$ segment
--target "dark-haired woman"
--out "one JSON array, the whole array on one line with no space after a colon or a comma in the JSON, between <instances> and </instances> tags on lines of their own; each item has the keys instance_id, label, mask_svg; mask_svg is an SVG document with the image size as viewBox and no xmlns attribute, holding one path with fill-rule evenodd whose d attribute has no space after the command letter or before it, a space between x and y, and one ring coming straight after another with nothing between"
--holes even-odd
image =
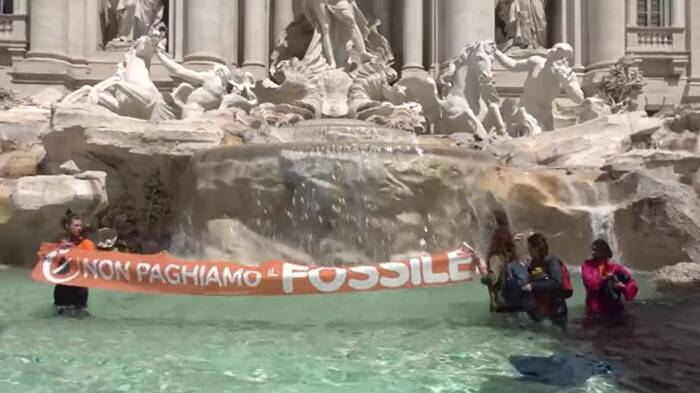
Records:
<instances>
[{"instance_id":1,"label":"dark-haired woman","mask_svg":"<svg viewBox=\"0 0 700 393\"><path fill-rule=\"evenodd\" d=\"M529 283L523 287L524 291L532 293L532 304L528 306L528 313L536 322L547 318L551 319L554 324L565 330L568 316L568 310L563 291L563 276L560 259L550 254L546 238L538 232L529 236L527 240L531 258L531 262L528 270L529 274Z\"/></svg>"},{"instance_id":2,"label":"dark-haired woman","mask_svg":"<svg viewBox=\"0 0 700 393\"><path fill-rule=\"evenodd\" d=\"M507 264L512 260L514 245L507 215L504 211L496 211L494 214L496 225L496 229L492 236L486 261L487 267L487 274L482 277L482 283L488 286L490 298L490 308L491 312L507 312L511 311L504 297L506 269Z\"/></svg>"},{"instance_id":3,"label":"dark-haired woman","mask_svg":"<svg viewBox=\"0 0 700 393\"><path fill-rule=\"evenodd\" d=\"M58 284L54 289L54 303L59 314L66 315L78 315L86 311L88 299L88 289L86 288ZM93 242L83 237L83 225L81 215L68 210L62 219L61 223L66 235L60 242L58 247L65 248L78 248L88 250L95 250L96 248Z\"/></svg>"},{"instance_id":4,"label":"dark-haired woman","mask_svg":"<svg viewBox=\"0 0 700 393\"><path fill-rule=\"evenodd\" d=\"M624 312L623 298L628 301L634 300L638 291L637 284L629 271L621 265L610 261L613 255L611 249L605 240L599 239L593 242L591 250L592 258L584 262L582 269L582 279L587 292L586 301L586 313L590 316L599 316L613 318L621 316Z\"/></svg>"}]
</instances>

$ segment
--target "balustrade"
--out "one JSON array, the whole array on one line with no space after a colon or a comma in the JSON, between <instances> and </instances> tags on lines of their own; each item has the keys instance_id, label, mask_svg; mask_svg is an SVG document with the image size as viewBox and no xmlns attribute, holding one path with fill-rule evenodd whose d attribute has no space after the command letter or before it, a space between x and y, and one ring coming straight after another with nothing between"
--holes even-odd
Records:
<instances>
[{"instance_id":1,"label":"balustrade","mask_svg":"<svg viewBox=\"0 0 700 393\"><path fill-rule=\"evenodd\" d=\"M627 27L627 51L636 53L641 52L673 52L684 51L685 33L685 29L681 27Z\"/></svg>"}]
</instances>

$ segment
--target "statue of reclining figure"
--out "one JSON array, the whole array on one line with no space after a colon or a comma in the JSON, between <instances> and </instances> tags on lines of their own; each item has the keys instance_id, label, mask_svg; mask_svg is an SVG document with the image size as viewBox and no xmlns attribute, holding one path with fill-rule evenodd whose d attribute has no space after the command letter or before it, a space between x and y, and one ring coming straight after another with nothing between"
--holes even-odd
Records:
<instances>
[{"instance_id":1,"label":"statue of reclining figure","mask_svg":"<svg viewBox=\"0 0 700 393\"><path fill-rule=\"evenodd\" d=\"M179 64L167 55L162 47L159 47L156 53L159 59L172 75L185 81L178 86L172 93L173 100L182 109L182 119L193 119L207 111L220 109L237 108L247 112L258 104L258 99L253 90L255 86L254 77L248 72L236 70L232 73L226 65L216 64L210 70L200 72L188 69Z\"/></svg>"}]
</instances>

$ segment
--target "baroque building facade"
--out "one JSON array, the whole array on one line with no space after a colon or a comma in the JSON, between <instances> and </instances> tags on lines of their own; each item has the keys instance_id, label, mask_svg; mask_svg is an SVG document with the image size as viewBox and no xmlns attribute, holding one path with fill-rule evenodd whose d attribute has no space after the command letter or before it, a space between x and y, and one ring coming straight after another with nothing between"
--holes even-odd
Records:
<instances>
[{"instance_id":1,"label":"baroque building facade","mask_svg":"<svg viewBox=\"0 0 700 393\"><path fill-rule=\"evenodd\" d=\"M648 81L641 103L650 112L675 103L700 101L700 0L355 0L364 14L380 21L379 31L387 38L395 56L395 68L403 79L438 74L446 61L460 54L467 43L491 38L515 57L524 57L559 42L568 42L575 49L571 63L584 85L622 56L633 55ZM283 39L291 22L303 16L303 2L299 0L0 0L0 85L32 93L51 85L69 92L87 84L92 85L112 75L124 52L136 37L156 28L165 33L168 53L177 61L193 69L210 67L212 62L250 71L258 81L267 78L271 56L278 40ZM521 93L525 75L496 68L497 86L502 97L517 96ZM151 68L153 80L159 88L172 88L174 82L163 65L155 60Z\"/></svg>"}]
</instances>

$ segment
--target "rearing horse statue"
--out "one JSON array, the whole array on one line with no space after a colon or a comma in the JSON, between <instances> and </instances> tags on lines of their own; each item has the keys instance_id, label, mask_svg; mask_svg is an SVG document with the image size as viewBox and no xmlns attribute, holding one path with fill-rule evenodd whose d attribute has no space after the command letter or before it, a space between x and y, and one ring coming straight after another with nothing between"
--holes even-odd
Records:
<instances>
[{"instance_id":1,"label":"rearing horse statue","mask_svg":"<svg viewBox=\"0 0 700 393\"><path fill-rule=\"evenodd\" d=\"M125 53L124 59L117 67L117 71L115 75L93 86L85 86L64 98L63 102L75 104L90 104L102 106L119 115L155 121L176 118L151 78L150 70L151 60L162 37L161 33L152 32L151 34L138 38L131 49Z\"/></svg>"},{"instance_id":2,"label":"rearing horse statue","mask_svg":"<svg viewBox=\"0 0 700 393\"><path fill-rule=\"evenodd\" d=\"M500 112L500 100L493 81L492 65L495 42L486 40L467 45L460 55L450 61L447 70L440 78L441 83L447 87L447 93L443 99L438 99L443 119L450 123L450 128L462 126L466 122L480 139L486 139L489 135L484 125L477 117L481 111L481 99L487 105L487 121L489 115L493 119L491 124L495 127L497 134L506 135L505 124Z\"/></svg>"}]
</instances>

